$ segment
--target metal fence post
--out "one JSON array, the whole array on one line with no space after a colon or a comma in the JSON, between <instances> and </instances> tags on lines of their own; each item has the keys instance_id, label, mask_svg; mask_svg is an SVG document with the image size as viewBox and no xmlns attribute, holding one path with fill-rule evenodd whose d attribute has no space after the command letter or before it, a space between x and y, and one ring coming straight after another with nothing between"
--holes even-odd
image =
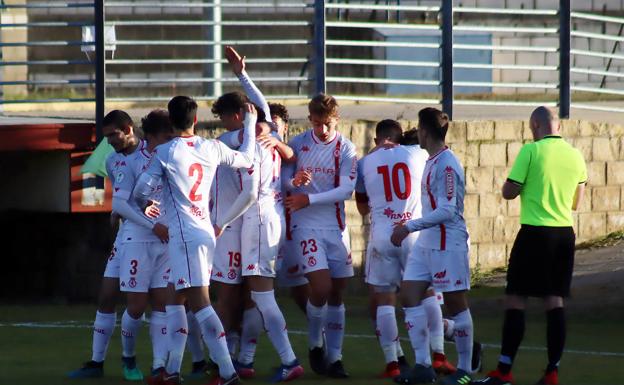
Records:
<instances>
[{"instance_id":1,"label":"metal fence post","mask_svg":"<svg viewBox=\"0 0 624 385\"><path fill-rule=\"evenodd\" d=\"M325 4L325 0L315 0L314 34L314 52L315 74L315 93L322 93L326 92L326 28L325 23L326 19Z\"/></svg>"},{"instance_id":2,"label":"metal fence post","mask_svg":"<svg viewBox=\"0 0 624 385\"><path fill-rule=\"evenodd\" d=\"M105 52L104 29L104 0L95 0L94 4L95 8L94 10L95 38L95 79L96 77L95 87L96 107L95 111L96 131L96 139L98 143L103 138L102 129L102 124L105 108L106 87L105 80Z\"/></svg>"},{"instance_id":3,"label":"metal fence post","mask_svg":"<svg viewBox=\"0 0 624 385\"><path fill-rule=\"evenodd\" d=\"M570 57L571 43L571 0L560 0L559 19L560 23L559 32L560 43L559 54L560 59L559 68L559 117L567 120L570 116L571 92L570 75L571 61Z\"/></svg>"},{"instance_id":4,"label":"metal fence post","mask_svg":"<svg viewBox=\"0 0 624 385\"><path fill-rule=\"evenodd\" d=\"M215 98L222 94L222 84L220 79L222 78L222 66L220 62L222 58L223 45L215 44L205 46L205 58L214 60L214 63L205 63L203 66L203 76L207 78L215 78L214 82L204 83L204 95ZM221 11L220 0L213 0L213 7L204 7L204 20L214 22L214 24L206 27L204 36L207 41L219 42L222 40Z\"/></svg>"},{"instance_id":5,"label":"metal fence post","mask_svg":"<svg viewBox=\"0 0 624 385\"><path fill-rule=\"evenodd\" d=\"M442 108L452 121L453 117L453 0L443 0L441 12L442 12L442 42L441 46L442 52L441 64L442 74Z\"/></svg>"}]
</instances>

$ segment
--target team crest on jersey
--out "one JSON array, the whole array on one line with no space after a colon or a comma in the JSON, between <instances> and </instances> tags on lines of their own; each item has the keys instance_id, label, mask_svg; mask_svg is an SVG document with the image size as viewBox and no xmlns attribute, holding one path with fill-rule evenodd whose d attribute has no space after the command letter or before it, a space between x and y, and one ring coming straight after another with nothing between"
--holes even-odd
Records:
<instances>
[{"instance_id":1,"label":"team crest on jersey","mask_svg":"<svg viewBox=\"0 0 624 385\"><path fill-rule=\"evenodd\" d=\"M120 183L124 180L125 176L123 172L119 171L115 176L115 181L116 183Z\"/></svg>"},{"instance_id":2,"label":"team crest on jersey","mask_svg":"<svg viewBox=\"0 0 624 385\"><path fill-rule=\"evenodd\" d=\"M334 157L339 158L340 156L340 149L336 148L333 153Z\"/></svg>"},{"instance_id":3,"label":"team crest on jersey","mask_svg":"<svg viewBox=\"0 0 624 385\"><path fill-rule=\"evenodd\" d=\"M314 256L310 256L307 261L308 265L312 267L313 266L315 266L317 262Z\"/></svg>"},{"instance_id":4,"label":"team crest on jersey","mask_svg":"<svg viewBox=\"0 0 624 385\"><path fill-rule=\"evenodd\" d=\"M451 200L454 195L455 191L454 181L453 170L450 166L445 167L446 190L447 200Z\"/></svg>"},{"instance_id":5,"label":"team crest on jersey","mask_svg":"<svg viewBox=\"0 0 624 385\"><path fill-rule=\"evenodd\" d=\"M131 288L135 288L137 284L136 279L133 277L132 276L129 280L128 285Z\"/></svg>"},{"instance_id":6,"label":"team crest on jersey","mask_svg":"<svg viewBox=\"0 0 624 385\"><path fill-rule=\"evenodd\" d=\"M228 279L233 280L235 280L237 278L237 274L235 270L230 270L228 273Z\"/></svg>"}]
</instances>

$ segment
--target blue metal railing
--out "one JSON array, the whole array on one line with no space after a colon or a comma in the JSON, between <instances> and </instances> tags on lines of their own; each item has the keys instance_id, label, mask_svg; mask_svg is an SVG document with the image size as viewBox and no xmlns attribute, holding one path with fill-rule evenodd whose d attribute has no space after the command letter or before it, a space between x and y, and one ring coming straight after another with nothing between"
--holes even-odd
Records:
<instances>
[{"instance_id":1,"label":"blue metal railing","mask_svg":"<svg viewBox=\"0 0 624 385\"><path fill-rule=\"evenodd\" d=\"M561 117L569 118L570 108L605 110L624 112L624 108L571 101L577 93L623 97L624 90L613 87L607 79L623 79L624 75L614 63L624 61L621 45L624 40L624 19L571 11L570 0L560 0L558 9L536 9L453 7L453 0L440 0L439 6L421 6L398 1L267 0L254 2L214 0L203 2L189 1L113 1L95 0L91 2L48 2L7 5L0 2L0 11L24 8L30 12L82 8L84 17L61 20L10 21L0 25L0 29L45 29L94 27L95 41L56 38L21 41L0 41L0 47L30 48L95 46L93 57L13 59L0 58L0 69L12 66L89 66L84 76L66 75L55 78L0 79L0 87L88 87L94 91L94 97L0 100L0 105L25 102L96 101L96 118L103 116L106 101L160 101L168 99L154 91L167 86L178 91L203 86L199 100L212 100L221 94L223 86L238 80L224 71L223 45L242 46L241 51L263 46L262 55L246 59L249 65L274 67L253 78L263 86L287 91L268 97L301 98L325 90L340 99L384 102L438 104L452 117L454 105L492 106L528 106L543 104L558 106ZM539 65L517 62L499 63L492 59L500 54L528 54L556 57ZM507 44L495 41L494 36L552 37L550 44ZM105 58L104 28L115 28L120 36L113 42L124 55ZM196 46L195 56L174 55L148 56L140 53L150 47L162 52ZM148 19L139 20L133 15L119 13L124 8L165 10ZM592 23L619 26L619 33L599 33L582 29ZM603 50L576 48L573 43L580 41L601 41L612 46ZM531 79L519 81L492 74L515 73L541 74L541 82ZM605 66L577 66L577 58L592 58L605 61ZM577 81L575 76L601 77L600 86ZM523 97L522 91L545 93L551 101L539 101L532 95ZM168 28L186 28L188 39L166 32ZM158 33L131 36L126 33L131 27L134 32L159 28ZM516 16L527 17L512 25L498 20ZM500 89L513 90L515 100L499 96ZM277 28L285 32L264 37L262 31ZM286 12L294 17L273 20L277 12ZM230 32L237 30L255 31L243 37ZM476 17L489 18L489 24L472 22ZM128 66L135 68L132 75L120 72ZM478 61L470 58L480 54L490 60ZM136 94L137 85L145 87L143 93ZM277 49L291 51L285 54L275 54ZM175 14L184 10L187 16ZM106 95L113 90L119 95ZM124 89L136 92L123 94Z\"/></svg>"}]
</instances>

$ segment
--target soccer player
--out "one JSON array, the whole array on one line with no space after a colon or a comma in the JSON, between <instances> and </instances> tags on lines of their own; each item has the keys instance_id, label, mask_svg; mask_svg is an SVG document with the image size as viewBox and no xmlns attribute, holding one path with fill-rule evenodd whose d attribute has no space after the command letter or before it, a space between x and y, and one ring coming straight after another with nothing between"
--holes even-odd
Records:
<instances>
[{"instance_id":1,"label":"soccer player","mask_svg":"<svg viewBox=\"0 0 624 385\"><path fill-rule=\"evenodd\" d=\"M166 321L165 307L167 286L169 277L169 268L167 248L168 228L163 224L167 222L167 212L164 207L159 209L157 204L150 207L149 216L144 213L144 209L138 206L131 196L135 183L139 176L147 167L155 148L171 139L173 132L167 111L155 109L142 119L142 127L146 140L139 141L139 149L125 158L126 168L117 172L113 188L112 209L126 220L120 255L120 290L127 294L127 308L122 317L121 325L122 331L122 359L124 363L124 377L128 380L142 381L143 375L136 365L135 352L136 339L143 322L143 315L150 300L152 308L150 323L150 332L154 354L152 367L153 371L164 370L167 352ZM162 202L167 189L160 183L151 198L155 202Z\"/></svg>"},{"instance_id":2,"label":"soccer player","mask_svg":"<svg viewBox=\"0 0 624 385\"><path fill-rule=\"evenodd\" d=\"M399 248L411 232L421 231L407 262L401 286L401 295L405 313L405 320L411 343L415 351L416 365L409 373L403 373L394 380L401 383L433 382L436 378L429 352L429 336L427 315L422 300L429 287L433 286L436 291L443 293L446 306L455 324L455 341L459 359L456 372L441 379L442 384L464 384L470 381L473 341L473 326L466 296L470 284L468 232L463 217L465 182L463 168L457 158L445 144L445 138L448 127L448 116L435 108L426 108L419 111L418 137L420 144L430 155L425 167L421 185L422 217L408 220L405 224L398 224L393 231L390 241Z\"/></svg>"},{"instance_id":3,"label":"soccer player","mask_svg":"<svg viewBox=\"0 0 624 385\"><path fill-rule=\"evenodd\" d=\"M119 254L125 226L119 215L113 212L111 216L111 224L114 229L118 227L115 241L104 272L99 294L98 307L93 327L92 354L92 359L85 363L83 367L69 373L68 378L91 378L103 376L103 366L112 334L116 323L116 316L115 309L119 294ZM106 160L106 171L114 187L116 174L128 171L128 166L125 159L139 150L139 140L134 133L134 124L131 118L126 112L119 110L112 110L103 119L103 133L115 150ZM124 376L127 369L124 365Z\"/></svg>"},{"instance_id":4,"label":"soccer player","mask_svg":"<svg viewBox=\"0 0 624 385\"><path fill-rule=\"evenodd\" d=\"M508 265L502 345L497 369L489 373L486 378L475 382L479 384L500 385L513 383L511 368L525 331L525 310L527 297L538 297L543 300L547 319L547 340L548 362L544 376L536 383L543 385L557 385L559 363L563 353L566 335L566 325L563 299L569 295L573 269L575 246L572 211L577 209L582 198L587 177L586 165L581 153L560 137L560 123L555 112L546 107L537 107L530 116L530 127L535 142L523 145L502 188L502 197L510 201L519 196L521 200L520 229L512 248Z\"/></svg>"},{"instance_id":5,"label":"soccer player","mask_svg":"<svg viewBox=\"0 0 624 385\"><path fill-rule=\"evenodd\" d=\"M187 96L175 96L168 104L170 118L177 137L165 144L158 147L147 170L141 175L134 191L135 197L141 201L148 199L152 187L165 177L170 191L170 199L166 205L167 209L172 211L172 219L169 223L170 251L170 288L175 290L174 300L167 306L167 330L171 333L169 355L166 370L162 375L148 378L150 384L179 384L181 380L179 373L185 346L188 327L184 304L186 298L201 329L204 341L209 348L210 356L219 368L219 377L215 379L215 384L239 384L239 378L234 369L227 347L224 329L210 302L209 287L216 238L222 234L223 229L211 223L208 207L210 189L217 165L228 165L235 168L251 168L255 151L255 133L256 113L253 105L246 105L244 137L240 151L233 151L219 141L205 139L194 135L194 127L197 121L197 103ZM241 213L240 207L231 206L222 222L227 223Z\"/></svg>"},{"instance_id":6,"label":"soccer player","mask_svg":"<svg viewBox=\"0 0 624 385\"><path fill-rule=\"evenodd\" d=\"M354 145L336 130L339 118L337 101L329 95L319 94L308 103L309 117L312 128L293 138L289 143L296 155L296 163L289 173L285 184L290 187L292 195L285 198L285 205L292 213L292 236L300 262L300 266L310 283L310 295L307 305L309 355L311 367L316 373L338 378L348 377L342 362L342 348L345 324L345 309L342 296L348 280L353 274L348 232L345 226L344 201L350 198L354 190L357 173L357 159ZM323 341L323 327L327 343L325 347Z\"/></svg>"},{"instance_id":7,"label":"soccer player","mask_svg":"<svg viewBox=\"0 0 624 385\"><path fill-rule=\"evenodd\" d=\"M372 318L376 321L376 330L387 364L382 377L393 378L400 375L400 366L407 366L400 345L395 313L396 293L400 286L407 257L417 238L419 233L410 233L399 249L390 243L389 236L396 225L421 216L420 189L422 174L428 154L418 145L399 146L403 133L399 122L388 119L379 122L376 127L375 148L358 162L358 181L356 187L356 201L359 213L365 216L371 213L371 227L366 258L365 280L369 285L374 313ZM446 361L443 346L443 322L441 310L434 293L431 289L424 300L430 332L432 333L431 344L434 351L434 370L449 373L456 369Z\"/></svg>"}]
</instances>

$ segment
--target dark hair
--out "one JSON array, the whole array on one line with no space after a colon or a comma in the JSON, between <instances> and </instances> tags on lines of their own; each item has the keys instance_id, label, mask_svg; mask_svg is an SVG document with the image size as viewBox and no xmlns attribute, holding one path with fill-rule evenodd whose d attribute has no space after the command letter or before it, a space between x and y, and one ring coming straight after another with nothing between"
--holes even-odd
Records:
<instances>
[{"instance_id":1,"label":"dark hair","mask_svg":"<svg viewBox=\"0 0 624 385\"><path fill-rule=\"evenodd\" d=\"M429 135L438 140L444 140L447 132L448 128L449 119L447 114L435 108L429 107L420 110L418 115L419 117L419 125L428 132Z\"/></svg>"},{"instance_id":2,"label":"dark hair","mask_svg":"<svg viewBox=\"0 0 624 385\"><path fill-rule=\"evenodd\" d=\"M311 99L308 106L309 113L322 116L334 117L338 115L338 104L335 98L329 95L321 93Z\"/></svg>"},{"instance_id":3,"label":"dark hair","mask_svg":"<svg viewBox=\"0 0 624 385\"><path fill-rule=\"evenodd\" d=\"M102 124L104 126L113 126L117 129L121 129L126 126L135 126L130 116L125 111L119 110L113 110L108 113L103 119Z\"/></svg>"},{"instance_id":4,"label":"dark hair","mask_svg":"<svg viewBox=\"0 0 624 385\"><path fill-rule=\"evenodd\" d=\"M249 101L248 97L244 94L238 91L231 92L221 95L213 104L211 110L213 114L217 115L238 113L242 109L244 108L245 103L248 103Z\"/></svg>"},{"instance_id":5,"label":"dark hair","mask_svg":"<svg viewBox=\"0 0 624 385\"><path fill-rule=\"evenodd\" d=\"M176 96L169 101L168 106L169 117L172 124L175 129L182 130L188 129L194 124L197 113L198 105L193 99L187 96Z\"/></svg>"},{"instance_id":6,"label":"dark hair","mask_svg":"<svg viewBox=\"0 0 624 385\"><path fill-rule=\"evenodd\" d=\"M419 144L419 140L417 135L417 131L416 127L411 129L404 132L400 142L401 145L415 145Z\"/></svg>"},{"instance_id":7,"label":"dark hair","mask_svg":"<svg viewBox=\"0 0 624 385\"><path fill-rule=\"evenodd\" d=\"M287 109L284 105L277 103L269 103L269 107L271 115L275 115L279 117L286 123L288 123L289 119L289 114Z\"/></svg>"},{"instance_id":8,"label":"dark hair","mask_svg":"<svg viewBox=\"0 0 624 385\"><path fill-rule=\"evenodd\" d=\"M161 109L156 109L147 114L141 121L142 125L142 130L145 135L157 135L161 133L173 133L173 128L172 124L170 120L168 111Z\"/></svg>"},{"instance_id":9,"label":"dark hair","mask_svg":"<svg viewBox=\"0 0 624 385\"><path fill-rule=\"evenodd\" d=\"M394 120L390 119L384 119L377 123L376 128L376 135L377 139L386 139L394 143L399 143L402 137L402 129L400 123Z\"/></svg>"}]
</instances>

